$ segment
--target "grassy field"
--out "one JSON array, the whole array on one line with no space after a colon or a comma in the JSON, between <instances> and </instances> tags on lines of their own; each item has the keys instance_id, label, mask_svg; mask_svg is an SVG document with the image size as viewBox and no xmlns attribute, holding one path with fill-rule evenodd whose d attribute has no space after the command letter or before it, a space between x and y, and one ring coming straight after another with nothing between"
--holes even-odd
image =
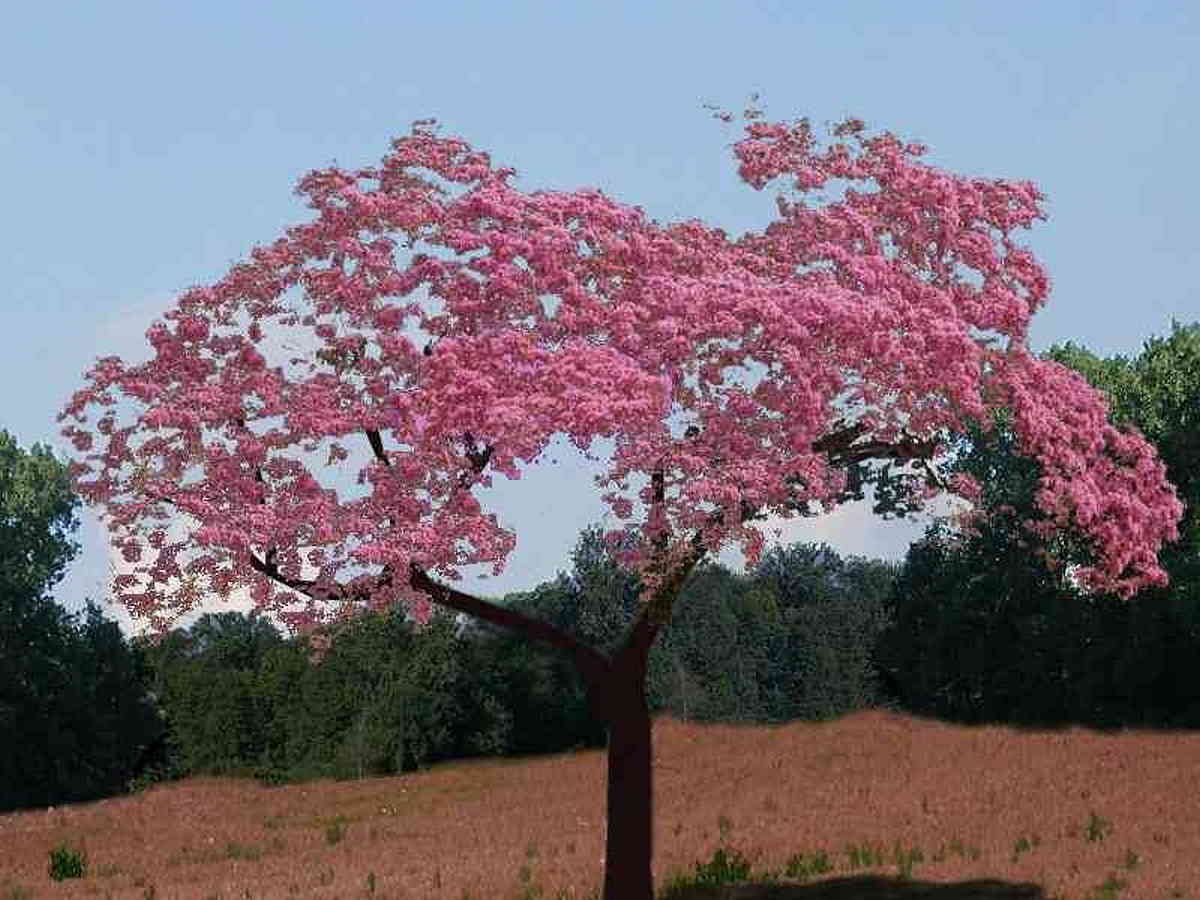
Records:
<instances>
[{"instance_id":1,"label":"grassy field","mask_svg":"<svg viewBox=\"0 0 1200 900\"><path fill-rule=\"evenodd\" d=\"M1033 898L1200 898L1200 734L1161 732L1023 731L1000 727L963 727L871 709L830 722L765 727L655 720L655 882L659 900L761 900ZM233 779L197 778L91 804L0 816L0 900L37 897L204 898L349 897L552 900L597 897L603 875L605 752L595 750L538 758L457 761L396 777L275 787Z\"/></svg>"}]
</instances>

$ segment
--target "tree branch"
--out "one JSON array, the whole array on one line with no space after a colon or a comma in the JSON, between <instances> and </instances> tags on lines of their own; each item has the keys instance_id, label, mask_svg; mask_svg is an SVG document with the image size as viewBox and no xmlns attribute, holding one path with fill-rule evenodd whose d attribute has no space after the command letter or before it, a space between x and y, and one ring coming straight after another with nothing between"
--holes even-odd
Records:
<instances>
[{"instance_id":1,"label":"tree branch","mask_svg":"<svg viewBox=\"0 0 1200 900\"><path fill-rule=\"evenodd\" d=\"M467 594L435 581L415 563L410 563L409 586L428 595L442 606L517 632L534 641L539 641L568 653L573 657L581 673L589 683L599 683L612 666L607 657L547 623ZM288 578L281 573L274 561L274 549L270 549L265 560L250 553L251 566L265 576L299 593L312 597L315 581ZM325 597L330 600L346 600L365 599L369 594L384 590L393 584L393 572L389 564L369 588L351 591L343 586L336 592ZM490 460L494 449L492 445L476 450L474 438L469 431L463 435L468 445L467 455L476 473L482 472ZM375 457L385 465L390 466L378 429L366 429L366 434ZM466 488L468 477L464 472L459 485Z\"/></svg>"},{"instance_id":2,"label":"tree branch","mask_svg":"<svg viewBox=\"0 0 1200 900\"><path fill-rule=\"evenodd\" d=\"M894 444L878 441L851 446L867 429L861 421L847 426L841 419L834 430L813 443L813 449L827 454L832 465L843 466L873 458L920 459L930 478L945 486L929 462L937 443L906 438ZM636 654L645 658L659 630L670 620L672 607L685 580L708 551L701 539L702 530L692 535L690 551L673 572L669 573L652 599L641 611L614 661L627 654ZM767 515L742 498L740 505L740 523L765 519ZM653 503L664 502L665 477L661 465L652 475ZM661 561L665 556L667 535L660 535L656 542L656 558ZM724 521L724 514L718 511L710 519L710 524L720 526ZM685 436L694 437L701 433L696 426L689 426Z\"/></svg>"},{"instance_id":3,"label":"tree branch","mask_svg":"<svg viewBox=\"0 0 1200 900\"><path fill-rule=\"evenodd\" d=\"M660 629L669 621L672 607L685 581L707 552L701 538L703 528L692 536L688 553L664 579L654 597L642 608L620 649L612 659L545 622L438 583L415 563L410 563L409 585L440 605L515 632L565 652L572 656L588 687L594 713L603 714L608 693L600 688L611 671L618 670L636 676L645 671L648 655ZM843 465L873 457L926 460L932 453L935 443L905 439L893 445L877 441L852 447L853 442L866 430L860 422L837 430L813 443L813 448L827 453L833 465ZM281 573L276 562L277 548L269 547L262 559L250 552L250 565L259 573L294 591L313 598L314 581L288 578ZM321 599L340 601L362 599L393 584L393 571L387 565L371 587L352 591L342 585ZM467 456L477 474L489 463L494 448L491 444L477 450L473 435L466 431ZM661 464L652 474L652 503L665 503L665 471ZM390 467L378 429L365 429L368 441L377 460ZM739 512L742 523L765 517L744 499ZM656 560L664 563L670 535L664 534L656 537ZM710 524L719 526L725 521L723 512L711 516ZM264 482L260 466L255 468L255 480ZM458 485L466 488L469 476L464 472ZM693 426L688 436L699 434Z\"/></svg>"},{"instance_id":4,"label":"tree branch","mask_svg":"<svg viewBox=\"0 0 1200 900\"><path fill-rule=\"evenodd\" d=\"M572 655L581 673L590 681L601 679L611 668L611 661L599 651L585 645L546 622L531 618L521 613L472 596L432 580L419 566L411 564L411 582L413 588L424 592L439 604L522 634L529 638L549 645Z\"/></svg>"},{"instance_id":5,"label":"tree branch","mask_svg":"<svg viewBox=\"0 0 1200 900\"><path fill-rule=\"evenodd\" d=\"M365 429L367 438L375 457L386 466L391 466L390 461L384 451L380 432L376 429Z\"/></svg>"}]
</instances>

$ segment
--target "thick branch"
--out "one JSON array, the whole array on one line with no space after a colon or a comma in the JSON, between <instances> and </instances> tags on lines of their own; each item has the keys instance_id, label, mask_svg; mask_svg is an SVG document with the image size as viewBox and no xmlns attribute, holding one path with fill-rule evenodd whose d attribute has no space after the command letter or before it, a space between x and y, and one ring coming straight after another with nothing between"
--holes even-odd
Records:
<instances>
[{"instance_id":1,"label":"thick branch","mask_svg":"<svg viewBox=\"0 0 1200 900\"><path fill-rule=\"evenodd\" d=\"M832 465L843 466L873 458L884 459L931 459L938 443L934 440L920 441L907 436L896 442L873 441L856 445L852 445L866 430L866 426L861 422L841 427L816 441L812 444L813 450L826 453Z\"/></svg>"},{"instance_id":2,"label":"thick branch","mask_svg":"<svg viewBox=\"0 0 1200 900\"><path fill-rule=\"evenodd\" d=\"M367 438L375 457L386 466L391 466L390 461L384 452L381 435L377 429L366 429Z\"/></svg>"},{"instance_id":3,"label":"thick branch","mask_svg":"<svg viewBox=\"0 0 1200 900\"><path fill-rule=\"evenodd\" d=\"M652 508L662 509L665 502L665 472L661 460L659 465L652 474ZM669 620L670 598L660 591L656 593L651 602L650 617L652 621L663 623ZM654 538L655 548L653 558L655 568L665 575L666 557L669 541L669 534L665 531ZM665 523L665 513L663 517Z\"/></svg>"},{"instance_id":4,"label":"thick branch","mask_svg":"<svg viewBox=\"0 0 1200 900\"><path fill-rule=\"evenodd\" d=\"M937 440L918 441L914 438L904 438L895 443L875 441L849 447L829 453L830 463L836 466L842 466L871 459L899 459L903 460L920 459L927 460L931 458L937 447Z\"/></svg>"},{"instance_id":5,"label":"thick branch","mask_svg":"<svg viewBox=\"0 0 1200 900\"><path fill-rule=\"evenodd\" d=\"M436 582L416 564L410 564L410 586L423 592L440 605L520 633L532 640L542 642L571 654L580 670L591 681L602 679L610 664L606 657L550 625ZM251 553L251 566L264 575L289 588L311 597L315 582L288 578L281 573L273 560L274 549L268 551L266 560L261 560ZM354 600L388 588L393 584L391 566L386 566L370 588L352 592L344 587L326 598L332 600ZM476 473L481 472L490 460L494 448L489 444L481 450L475 448L473 436L468 431L464 436L468 446L467 455ZM380 433L374 429L366 429L366 435L376 458L387 466L391 464L384 451ZM460 485L466 487L467 477L465 472Z\"/></svg>"},{"instance_id":6,"label":"thick branch","mask_svg":"<svg viewBox=\"0 0 1200 900\"><path fill-rule=\"evenodd\" d=\"M865 432L866 426L860 422L852 425L843 427L831 432L813 443L813 449L824 453L835 453L843 450ZM838 425L843 424L840 419Z\"/></svg>"},{"instance_id":7,"label":"thick branch","mask_svg":"<svg viewBox=\"0 0 1200 900\"><path fill-rule=\"evenodd\" d=\"M564 651L573 657L581 673L590 681L598 681L609 671L610 661L602 654L547 623L470 595L436 582L416 564L410 564L410 586L426 594L441 606L461 612L522 634L531 640L541 642ZM281 574L274 562L261 560L251 553L251 566L264 575L291 589L311 597L315 582L302 579L291 579ZM393 585L391 573L385 572L379 576L371 587L352 592L341 586L340 591L323 599L338 600L350 600L366 597L368 593L381 591Z\"/></svg>"},{"instance_id":8,"label":"thick branch","mask_svg":"<svg viewBox=\"0 0 1200 900\"><path fill-rule=\"evenodd\" d=\"M411 567L411 586L425 593L441 605L522 634L532 640L540 641L572 655L581 673L589 683L601 680L609 671L611 664L607 657L547 623L469 595L434 581L414 563Z\"/></svg>"}]
</instances>

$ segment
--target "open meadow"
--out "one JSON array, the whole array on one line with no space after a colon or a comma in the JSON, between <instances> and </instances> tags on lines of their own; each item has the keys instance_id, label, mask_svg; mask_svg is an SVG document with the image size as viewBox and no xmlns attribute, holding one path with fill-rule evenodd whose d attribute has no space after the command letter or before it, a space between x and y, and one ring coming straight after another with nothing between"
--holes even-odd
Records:
<instances>
[{"instance_id":1,"label":"open meadow","mask_svg":"<svg viewBox=\"0 0 1200 900\"><path fill-rule=\"evenodd\" d=\"M658 897L920 898L924 897L1200 898L1200 734L1164 732L1024 731L1010 728L959 726L870 709L835 721L771 727L689 723L666 717L654 721L655 813L654 879ZM277 897L500 898L590 898L600 889L604 840L604 750L535 758L456 761L396 777L273 787L238 779L196 778L101 802L0 816L0 897L273 898ZM83 878L50 880L51 852L64 845L87 858ZM713 882L749 881L771 875L785 887L712 887ZM841 892L814 882L858 878Z\"/></svg>"}]
</instances>

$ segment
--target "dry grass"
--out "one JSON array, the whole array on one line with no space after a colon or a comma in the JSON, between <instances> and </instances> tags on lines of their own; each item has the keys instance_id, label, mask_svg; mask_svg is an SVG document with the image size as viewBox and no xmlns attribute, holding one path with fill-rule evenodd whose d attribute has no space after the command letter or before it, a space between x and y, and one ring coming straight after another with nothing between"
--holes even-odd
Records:
<instances>
[{"instance_id":1,"label":"dry grass","mask_svg":"<svg viewBox=\"0 0 1200 900\"><path fill-rule=\"evenodd\" d=\"M776 727L693 724L665 718L655 720L655 882L661 896L724 898L943 898L1043 896L985 881L1041 885L1047 898L1200 898L1200 735L1185 733L1024 732L1002 727L963 727L872 710L827 723L799 723ZM605 752L590 751L535 759L458 761L400 777L270 788L232 779L195 779L89 805L0 816L0 898L58 896L187 898L344 897L447 898L592 897L602 881ZM672 876L692 874L723 847L739 851L754 865L751 877L785 871L827 881L823 887L685 887ZM47 874L50 850L64 842L87 853L86 877L54 883ZM847 875L895 876L907 867L916 885L859 877L852 887L836 887ZM820 873L810 867L819 850L831 866Z\"/></svg>"}]
</instances>

